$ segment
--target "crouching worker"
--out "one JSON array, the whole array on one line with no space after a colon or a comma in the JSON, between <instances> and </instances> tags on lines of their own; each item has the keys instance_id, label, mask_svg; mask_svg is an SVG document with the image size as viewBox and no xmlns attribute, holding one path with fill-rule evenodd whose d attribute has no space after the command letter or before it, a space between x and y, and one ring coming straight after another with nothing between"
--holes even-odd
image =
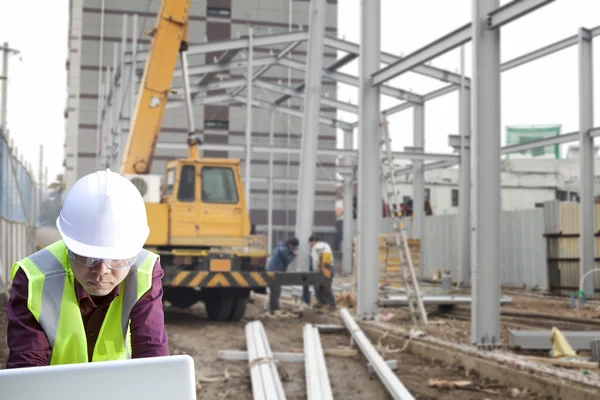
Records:
<instances>
[{"instance_id":1,"label":"crouching worker","mask_svg":"<svg viewBox=\"0 0 600 400\"><path fill-rule=\"evenodd\" d=\"M319 305L328 305L333 308L336 308L336 302L334 294L332 290L332 284L334 276L334 262L331 248L328 243L322 240L320 236L316 235L311 235L309 239L312 248L311 253L309 271L320 271L324 276L330 280L327 284L315 285L314 290ZM311 295L307 284L303 288L303 300L309 307L311 303Z\"/></svg>"},{"instance_id":2,"label":"crouching worker","mask_svg":"<svg viewBox=\"0 0 600 400\"><path fill-rule=\"evenodd\" d=\"M299 242L297 238L293 237L286 241L282 241L277 244L270 257L266 270L269 272L286 272L289 265L295 258ZM280 308L281 285L274 281L269 286L269 303L270 312L272 313Z\"/></svg>"},{"instance_id":3,"label":"crouching worker","mask_svg":"<svg viewBox=\"0 0 600 400\"><path fill-rule=\"evenodd\" d=\"M8 324L7 335L9 354L6 367L13 368L106 361L169 355L167 334L164 325L161 281L163 274L158 255L142 248L149 235L145 204L137 188L126 178L107 169L84 176L75 183L67 194L57 222L57 227L62 239L12 265L12 290L7 309Z\"/></svg>"}]
</instances>

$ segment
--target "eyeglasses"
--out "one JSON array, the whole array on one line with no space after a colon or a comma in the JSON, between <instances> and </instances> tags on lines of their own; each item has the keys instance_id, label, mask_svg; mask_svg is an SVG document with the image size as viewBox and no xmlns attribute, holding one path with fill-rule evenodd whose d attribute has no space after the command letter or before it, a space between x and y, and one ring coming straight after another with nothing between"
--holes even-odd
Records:
<instances>
[{"instance_id":1,"label":"eyeglasses","mask_svg":"<svg viewBox=\"0 0 600 400\"><path fill-rule=\"evenodd\" d=\"M94 268L103 262L109 269L116 270L120 270L128 268L134 265L136 260L136 256L129 259L114 260L112 259L95 258L82 256L75 253L68 249L68 255L69 259L77 263L90 268Z\"/></svg>"}]
</instances>

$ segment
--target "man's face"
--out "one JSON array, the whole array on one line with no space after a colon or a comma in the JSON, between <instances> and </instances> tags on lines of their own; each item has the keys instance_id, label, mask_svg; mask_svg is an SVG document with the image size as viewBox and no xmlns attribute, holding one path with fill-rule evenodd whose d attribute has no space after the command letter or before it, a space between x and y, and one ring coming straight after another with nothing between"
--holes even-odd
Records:
<instances>
[{"instance_id":1,"label":"man's face","mask_svg":"<svg viewBox=\"0 0 600 400\"><path fill-rule=\"evenodd\" d=\"M317 243L317 241L311 241L310 244L311 244L311 248L315 246Z\"/></svg>"},{"instance_id":2,"label":"man's face","mask_svg":"<svg viewBox=\"0 0 600 400\"><path fill-rule=\"evenodd\" d=\"M293 245L288 244L287 246L290 252L294 253L292 254L297 254L297 247L291 246Z\"/></svg>"},{"instance_id":3,"label":"man's face","mask_svg":"<svg viewBox=\"0 0 600 400\"><path fill-rule=\"evenodd\" d=\"M94 267L89 267L70 259L71 268L76 279L82 286L86 292L92 296L106 296L118 285L126 278L130 270L130 267L116 270L117 269L110 269L103 261Z\"/></svg>"}]
</instances>

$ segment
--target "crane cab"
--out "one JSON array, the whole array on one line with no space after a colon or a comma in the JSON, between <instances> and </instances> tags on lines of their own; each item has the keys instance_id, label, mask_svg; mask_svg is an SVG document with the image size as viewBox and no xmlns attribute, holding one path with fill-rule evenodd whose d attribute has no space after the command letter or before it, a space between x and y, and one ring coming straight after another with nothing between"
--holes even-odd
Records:
<instances>
[{"instance_id":1,"label":"crane cab","mask_svg":"<svg viewBox=\"0 0 600 400\"><path fill-rule=\"evenodd\" d=\"M146 244L155 246L166 245L178 247L199 247L245 246L250 235L250 223L240 171L240 161L235 159L179 159L168 162L164 174L160 203L146 205L151 234Z\"/></svg>"}]
</instances>

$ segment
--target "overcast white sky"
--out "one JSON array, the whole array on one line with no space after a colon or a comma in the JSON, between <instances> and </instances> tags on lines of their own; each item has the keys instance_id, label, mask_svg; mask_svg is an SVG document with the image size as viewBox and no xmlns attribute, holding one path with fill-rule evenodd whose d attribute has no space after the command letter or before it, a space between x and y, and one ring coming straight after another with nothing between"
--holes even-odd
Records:
<instances>
[{"instance_id":1,"label":"overcast white sky","mask_svg":"<svg viewBox=\"0 0 600 400\"><path fill-rule=\"evenodd\" d=\"M9 127L19 150L33 165L37 174L39 148L37 142L45 147L44 163L49 169L49 180L62 171L63 148L65 129L64 111L67 94L65 62L67 58L68 0L31 0L18 2L0 1L0 42L8 41L11 46L20 50L22 59L12 56L10 62L9 107L8 118ZM562 124L564 133L578 130L577 63L577 48L574 47L502 74L502 126L516 124ZM466 23L470 20L471 0L382 0L382 50L392 53L406 55ZM600 0L557 0L551 4L503 28L502 33L502 60L505 61L577 33L579 27L592 28L600 24ZM458 128L457 92L426 103L426 150L430 152L449 152L447 134L456 133ZM359 42L360 0L339 0L339 33L348 41ZM412 145L412 112L407 110L389 119L395 149ZM446 84L414 74L409 73L391 81L392 85L424 94ZM599 125L600 109L600 38L596 38L594 47L595 95L595 126ZM454 71L459 69L459 49L433 60L432 65ZM339 99L358 104L357 89L341 85L338 94ZM359 66L357 61L341 70L356 75ZM467 45L466 73L471 76L470 45ZM382 109L399 103L384 97ZM344 113L339 114L346 121L354 122L357 117Z\"/></svg>"}]
</instances>

